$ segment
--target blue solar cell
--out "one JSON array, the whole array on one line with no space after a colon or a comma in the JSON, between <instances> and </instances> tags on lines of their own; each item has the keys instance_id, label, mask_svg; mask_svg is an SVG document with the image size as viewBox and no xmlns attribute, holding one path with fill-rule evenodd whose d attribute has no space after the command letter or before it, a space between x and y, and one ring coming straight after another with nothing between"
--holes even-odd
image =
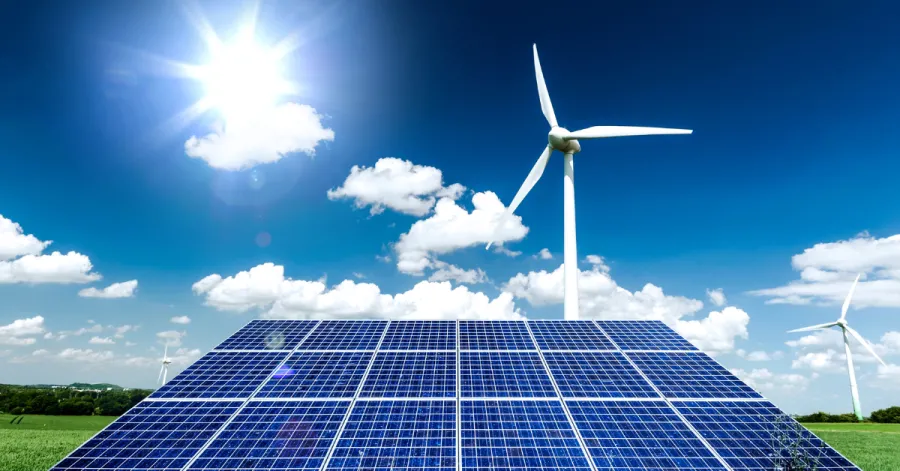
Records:
<instances>
[{"instance_id":1,"label":"blue solar cell","mask_svg":"<svg viewBox=\"0 0 900 471\"><path fill-rule=\"evenodd\" d=\"M230 398L249 397L288 354L287 352L262 351L256 352L219 352L213 351L202 357L180 374L149 396L153 398Z\"/></svg>"},{"instance_id":2,"label":"blue solar cell","mask_svg":"<svg viewBox=\"0 0 900 471\"><path fill-rule=\"evenodd\" d=\"M256 471L318 470L321 466L351 401L250 401L187 469L216 471L229 470Z\"/></svg>"},{"instance_id":3,"label":"blue solar cell","mask_svg":"<svg viewBox=\"0 0 900 471\"><path fill-rule=\"evenodd\" d=\"M664 401L566 401L576 426L579 430L598 471L637 470L723 470L727 469Z\"/></svg>"},{"instance_id":4,"label":"blue solar cell","mask_svg":"<svg viewBox=\"0 0 900 471\"><path fill-rule=\"evenodd\" d=\"M599 321L600 326L607 335L623 350L697 350L697 348L660 321Z\"/></svg>"},{"instance_id":5,"label":"blue solar cell","mask_svg":"<svg viewBox=\"0 0 900 471\"><path fill-rule=\"evenodd\" d=\"M648 378L667 398L762 398L759 394L705 354L701 353L673 352L631 352L626 354Z\"/></svg>"},{"instance_id":6,"label":"blue solar cell","mask_svg":"<svg viewBox=\"0 0 900 471\"><path fill-rule=\"evenodd\" d=\"M456 321L392 321L381 346L381 350L456 350Z\"/></svg>"},{"instance_id":7,"label":"blue solar cell","mask_svg":"<svg viewBox=\"0 0 900 471\"><path fill-rule=\"evenodd\" d=\"M72 453L55 466L52 470L107 470L111 469L146 470L170 470L183 468L189 461L241 405L241 401L199 401L153 402L145 401L138 404Z\"/></svg>"},{"instance_id":8,"label":"blue solar cell","mask_svg":"<svg viewBox=\"0 0 900 471\"><path fill-rule=\"evenodd\" d=\"M351 321L323 321L301 345L299 350L374 350L383 333L388 321L374 321L355 320Z\"/></svg>"},{"instance_id":9,"label":"blue solar cell","mask_svg":"<svg viewBox=\"0 0 900 471\"><path fill-rule=\"evenodd\" d=\"M315 326L318 321L304 320L293 321L287 320L254 320L220 344L216 349L277 350L292 350Z\"/></svg>"},{"instance_id":10,"label":"blue solar cell","mask_svg":"<svg viewBox=\"0 0 900 471\"><path fill-rule=\"evenodd\" d=\"M290 398L294 397L319 398L330 397L334 398L353 397L371 360L373 352L344 352L294 352L288 359L261 388L255 397L280 398Z\"/></svg>"},{"instance_id":11,"label":"blue solar cell","mask_svg":"<svg viewBox=\"0 0 900 471\"><path fill-rule=\"evenodd\" d=\"M537 352L505 352L481 351L479 352L461 352L460 368L461 397L557 397L554 388Z\"/></svg>"},{"instance_id":12,"label":"blue solar cell","mask_svg":"<svg viewBox=\"0 0 900 471\"><path fill-rule=\"evenodd\" d=\"M524 322L516 321L459 321L460 339L460 349L465 350L537 350L531 339Z\"/></svg>"},{"instance_id":13,"label":"blue solar cell","mask_svg":"<svg viewBox=\"0 0 900 471\"><path fill-rule=\"evenodd\" d=\"M818 471L859 471L856 466L767 401L724 401L682 402L674 402L678 410L726 461L736 471L760 471L802 469L814 469ZM798 466L805 461L806 467Z\"/></svg>"},{"instance_id":14,"label":"blue solar cell","mask_svg":"<svg viewBox=\"0 0 900 471\"><path fill-rule=\"evenodd\" d=\"M615 350L615 346L609 340L592 321L528 321L529 325L541 350Z\"/></svg>"},{"instance_id":15,"label":"blue solar cell","mask_svg":"<svg viewBox=\"0 0 900 471\"><path fill-rule=\"evenodd\" d=\"M659 397L650 384L628 362L624 355L618 352L545 352L544 357L563 396L568 397L631 397L636 398Z\"/></svg>"},{"instance_id":16,"label":"blue solar cell","mask_svg":"<svg viewBox=\"0 0 900 471\"><path fill-rule=\"evenodd\" d=\"M364 397L456 397L456 352L379 352L368 375L360 395Z\"/></svg>"},{"instance_id":17,"label":"blue solar cell","mask_svg":"<svg viewBox=\"0 0 900 471\"><path fill-rule=\"evenodd\" d=\"M456 401L358 401L354 406L327 466L326 470L456 470Z\"/></svg>"},{"instance_id":18,"label":"blue solar cell","mask_svg":"<svg viewBox=\"0 0 900 471\"><path fill-rule=\"evenodd\" d=\"M549 471L587 471L591 469L559 401L462 401L460 422L462 462L462 469L468 471L484 470Z\"/></svg>"}]
</instances>

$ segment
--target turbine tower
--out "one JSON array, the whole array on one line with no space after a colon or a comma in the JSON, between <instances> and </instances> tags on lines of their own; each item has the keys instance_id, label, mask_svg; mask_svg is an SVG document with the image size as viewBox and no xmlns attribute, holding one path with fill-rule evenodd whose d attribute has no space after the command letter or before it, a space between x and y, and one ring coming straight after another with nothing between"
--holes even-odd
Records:
<instances>
[{"instance_id":1,"label":"turbine tower","mask_svg":"<svg viewBox=\"0 0 900 471\"><path fill-rule=\"evenodd\" d=\"M168 344L166 345L163 358L162 359L162 364L160 372L157 381L160 385L164 385L166 381L168 370L168 365L171 364L171 359L167 355Z\"/></svg>"},{"instance_id":2,"label":"turbine tower","mask_svg":"<svg viewBox=\"0 0 900 471\"><path fill-rule=\"evenodd\" d=\"M579 317L577 277L578 273L576 240L573 156L581 150L578 139L588 139L645 135L680 134L691 134L692 130L644 127L616 126L596 126L572 132L559 126L549 96L542 72L535 43L533 47L534 64L541 109L551 128L549 133L547 145L498 223L502 224L509 215L513 213L518 206L540 178L553 151L557 150L563 153L564 176L564 319L575 320ZM490 248L493 242L488 243L486 248Z\"/></svg>"},{"instance_id":3,"label":"turbine tower","mask_svg":"<svg viewBox=\"0 0 900 471\"><path fill-rule=\"evenodd\" d=\"M881 364L886 366L885 362L878 356L868 342L856 331L847 324L846 317L853 293L861 275L858 275L851 288L843 304L840 318L836 321L787 331L790 333L825 329L836 326L840 327L842 332L846 358L849 375L852 401L854 413L859 421L863 420L855 374L848 337L848 333L866 348Z\"/></svg>"}]
</instances>

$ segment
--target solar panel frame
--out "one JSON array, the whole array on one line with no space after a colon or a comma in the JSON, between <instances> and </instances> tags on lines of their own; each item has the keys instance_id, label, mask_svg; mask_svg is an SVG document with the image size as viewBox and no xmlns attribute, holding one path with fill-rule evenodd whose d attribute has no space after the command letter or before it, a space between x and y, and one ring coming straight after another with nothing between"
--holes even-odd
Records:
<instances>
[{"instance_id":1,"label":"solar panel frame","mask_svg":"<svg viewBox=\"0 0 900 471\"><path fill-rule=\"evenodd\" d=\"M245 352L217 351L213 350L202 357L149 396L154 399L169 398L189 398L193 399L204 398L243 398L250 397L253 391L266 381L268 376L290 353L282 351L261 351Z\"/></svg>"},{"instance_id":2,"label":"solar panel frame","mask_svg":"<svg viewBox=\"0 0 900 471\"><path fill-rule=\"evenodd\" d=\"M392 321L388 328L386 336L379 350L455 350L457 342L457 321L419 320L417 321ZM421 336L424 332L428 333L427 337Z\"/></svg>"},{"instance_id":3,"label":"solar panel frame","mask_svg":"<svg viewBox=\"0 0 900 471\"><path fill-rule=\"evenodd\" d=\"M379 351L360 392L360 397L402 398L425 397L456 397L456 353L443 351Z\"/></svg>"},{"instance_id":4,"label":"solar panel frame","mask_svg":"<svg viewBox=\"0 0 900 471\"><path fill-rule=\"evenodd\" d=\"M284 362L261 387L255 397L276 398L341 398L352 397L362 380L363 375L375 352L365 351L297 351L291 353Z\"/></svg>"},{"instance_id":5,"label":"solar panel frame","mask_svg":"<svg viewBox=\"0 0 900 471\"><path fill-rule=\"evenodd\" d=\"M274 320L256 319L251 321L218 345L214 350L293 350L317 325L319 321L313 320ZM277 340L280 336L281 341Z\"/></svg>"},{"instance_id":6,"label":"solar panel frame","mask_svg":"<svg viewBox=\"0 0 900 471\"><path fill-rule=\"evenodd\" d=\"M503 320L491 321L476 321L460 320L459 325L459 341L461 350L538 350L527 330L525 323L521 321L507 321Z\"/></svg>"},{"instance_id":7,"label":"solar panel frame","mask_svg":"<svg viewBox=\"0 0 900 471\"><path fill-rule=\"evenodd\" d=\"M667 398L695 399L700 398L737 398L762 399L762 396L703 352L685 352L655 351L653 352L625 352L626 355Z\"/></svg>"},{"instance_id":8,"label":"solar panel frame","mask_svg":"<svg viewBox=\"0 0 900 471\"><path fill-rule=\"evenodd\" d=\"M298 347L297 350L375 350L387 328L390 321L376 320L323 320Z\"/></svg>"},{"instance_id":9,"label":"solar panel frame","mask_svg":"<svg viewBox=\"0 0 900 471\"><path fill-rule=\"evenodd\" d=\"M539 349L543 351L564 350L591 350L614 351L616 347L597 325L590 320L575 321L527 320L527 324L533 335L535 342Z\"/></svg>"},{"instance_id":10,"label":"solar panel frame","mask_svg":"<svg viewBox=\"0 0 900 471\"><path fill-rule=\"evenodd\" d=\"M699 351L696 347L662 322L658 320L599 320L595 322L606 335L621 349L626 351L634 350Z\"/></svg>"}]
</instances>

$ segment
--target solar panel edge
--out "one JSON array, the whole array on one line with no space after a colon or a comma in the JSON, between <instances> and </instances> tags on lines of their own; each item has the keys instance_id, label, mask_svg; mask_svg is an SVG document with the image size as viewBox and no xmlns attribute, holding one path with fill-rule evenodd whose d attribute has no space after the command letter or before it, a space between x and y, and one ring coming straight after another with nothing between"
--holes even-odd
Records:
<instances>
[{"instance_id":1,"label":"solar panel edge","mask_svg":"<svg viewBox=\"0 0 900 471\"><path fill-rule=\"evenodd\" d=\"M462 471L461 420L461 396L462 392L461 385L461 347L460 324L456 319L455 324L456 336L455 334L456 360L456 422L456 471Z\"/></svg>"}]
</instances>

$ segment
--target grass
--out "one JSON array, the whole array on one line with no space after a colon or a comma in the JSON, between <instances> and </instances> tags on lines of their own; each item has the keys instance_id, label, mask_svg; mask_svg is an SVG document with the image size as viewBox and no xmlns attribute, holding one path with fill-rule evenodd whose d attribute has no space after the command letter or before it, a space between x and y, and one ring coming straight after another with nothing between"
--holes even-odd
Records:
<instances>
[{"instance_id":1,"label":"grass","mask_svg":"<svg viewBox=\"0 0 900 471\"><path fill-rule=\"evenodd\" d=\"M900 469L900 424L883 424L865 423L861 424L845 423L808 423L803 425L860 467L864 471L894 471Z\"/></svg>"}]
</instances>

